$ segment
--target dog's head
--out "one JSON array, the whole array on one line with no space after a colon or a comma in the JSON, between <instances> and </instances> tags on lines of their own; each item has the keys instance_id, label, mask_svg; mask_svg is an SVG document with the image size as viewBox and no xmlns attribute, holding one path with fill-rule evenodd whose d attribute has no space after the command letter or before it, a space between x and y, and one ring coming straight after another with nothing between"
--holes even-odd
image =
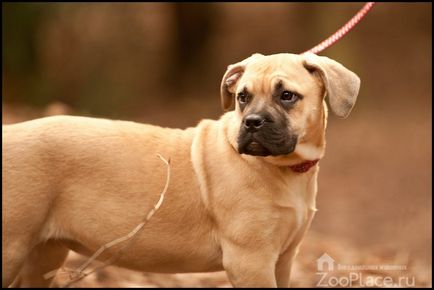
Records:
<instances>
[{"instance_id":1,"label":"dog's head","mask_svg":"<svg viewBox=\"0 0 434 290\"><path fill-rule=\"evenodd\" d=\"M328 58L308 53L302 55L290 54L285 53L266 56L257 53L238 63L229 66L223 78L221 85L221 101L224 109L229 111L235 99L235 113L239 118L239 127L237 137L237 149L239 153L257 156L284 156L296 151L313 151L305 148L324 148L324 134L328 112L323 99L327 96L331 110L338 116L343 118L347 117L355 103L360 85L360 79L353 73L337 62Z\"/></svg>"}]
</instances>

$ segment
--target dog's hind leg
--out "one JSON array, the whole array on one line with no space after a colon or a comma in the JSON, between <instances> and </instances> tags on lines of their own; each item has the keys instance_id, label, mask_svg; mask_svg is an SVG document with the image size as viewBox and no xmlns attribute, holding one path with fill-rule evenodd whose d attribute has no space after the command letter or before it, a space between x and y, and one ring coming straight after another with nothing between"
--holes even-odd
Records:
<instances>
[{"instance_id":1,"label":"dog's hind leg","mask_svg":"<svg viewBox=\"0 0 434 290\"><path fill-rule=\"evenodd\" d=\"M18 274L25 260L29 253L28 246L30 244L22 240L18 241L13 241L7 238L3 234L2 241L2 288L6 288L13 282L15 278Z\"/></svg>"},{"instance_id":2,"label":"dog's hind leg","mask_svg":"<svg viewBox=\"0 0 434 290\"><path fill-rule=\"evenodd\" d=\"M67 255L69 250L64 246L58 242L53 240L48 241L40 244L33 248L33 249L25 261L17 277L11 287L49 287L53 280L54 276L48 279L44 279L44 274L61 267Z\"/></svg>"}]
</instances>

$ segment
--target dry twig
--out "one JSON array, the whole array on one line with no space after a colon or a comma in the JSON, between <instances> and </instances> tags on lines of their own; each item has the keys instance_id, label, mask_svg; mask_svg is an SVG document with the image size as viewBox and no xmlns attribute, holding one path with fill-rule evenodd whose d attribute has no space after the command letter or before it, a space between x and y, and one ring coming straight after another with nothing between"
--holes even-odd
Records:
<instances>
[{"instance_id":1,"label":"dry twig","mask_svg":"<svg viewBox=\"0 0 434 290\"><path fill-rule=\"evenodd\" d=\"M77 269L73 270L62 268L51 271L45 274L43 278L48 279L56 275L57 271L60 270L65 273L69 274L70 279L62 288L68 287L82 279L87 276L97 271L110 265L116 261L121 255L123 251L132 242L134 237L142 230L144 226L151 218L160 207L163 201L169 185L170 179L170 160L171 159L167 160L159 154L157 156L166 164L167 168L167 172L166 183L164 188L160 195L160 199L158 201L139 225L134 228L131 232L124 236L112 241L107 243L102 246ZM116 245L126 241L127 241L117 253L110 258L103 262L103 264L95 268L89 272L85 273L84 270L94 261L106 250Z\"/></svg>"}]
</instances>

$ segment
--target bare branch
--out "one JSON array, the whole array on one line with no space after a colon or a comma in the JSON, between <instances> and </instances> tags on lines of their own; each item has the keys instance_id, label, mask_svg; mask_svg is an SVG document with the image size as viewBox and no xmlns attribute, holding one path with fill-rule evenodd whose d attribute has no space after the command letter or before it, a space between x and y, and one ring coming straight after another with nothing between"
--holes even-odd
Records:
<instances>
[{"instance_id":1,"label":"bare branch","mask_svg":"<svg viewBox=\"0 0 434 290\"><path fill-rule=\"evenodd\" d=\"M63 288L68 287L82 279L87 276L115 262L121 255L124 249L132 242L134 237L142 230L144 226L152 217L162 204L170 182L170 158L167 160L159 154L156 155L166 164L167 168L167 174L165 186L161 193L158 201L150 211L147 216L143 218L141 223L132 230L131 232L124 236L107 243L102 246L78 268L74 270L71 270L62 268L54 270L43 275L46 280L55 276L58 270L68 273L70 277L70 281L61 287ZM96 267L92 270L90 272L84 273L84 270L94 261L106 250L116 245L125 241L129 241L119 249L117 253L110 258L105 261L101 266Z\"/></svg>"}]
</instances>

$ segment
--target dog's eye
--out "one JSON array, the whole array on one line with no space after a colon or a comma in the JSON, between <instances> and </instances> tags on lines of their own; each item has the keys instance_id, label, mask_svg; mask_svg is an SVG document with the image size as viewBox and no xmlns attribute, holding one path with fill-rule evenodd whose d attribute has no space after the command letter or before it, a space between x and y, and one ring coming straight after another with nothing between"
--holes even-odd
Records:
<instances>
[{"instance_id":1,"label":"dog's eye","mask_svg":"<svg viewBox=\"0 0 434 290\"><path fill-rule=\"evenodd\" d=\"M286 91L284 91L281 96L281 100L285 102L292 103L298 100L299 98L300 97L296 94L292 92Z\"/></svg>"},{"instance_id":2,"label":"dog's eye","mask_svg":"<svg viewBox=\"0 0 434 290\"><path fill-rule=\"evenodd\" d=\"M242 104L244 104L248 102L248 95L243 92L239 92L241 93L238 93L237 97L239 102Z\"/></svg>"}]
</instances>

